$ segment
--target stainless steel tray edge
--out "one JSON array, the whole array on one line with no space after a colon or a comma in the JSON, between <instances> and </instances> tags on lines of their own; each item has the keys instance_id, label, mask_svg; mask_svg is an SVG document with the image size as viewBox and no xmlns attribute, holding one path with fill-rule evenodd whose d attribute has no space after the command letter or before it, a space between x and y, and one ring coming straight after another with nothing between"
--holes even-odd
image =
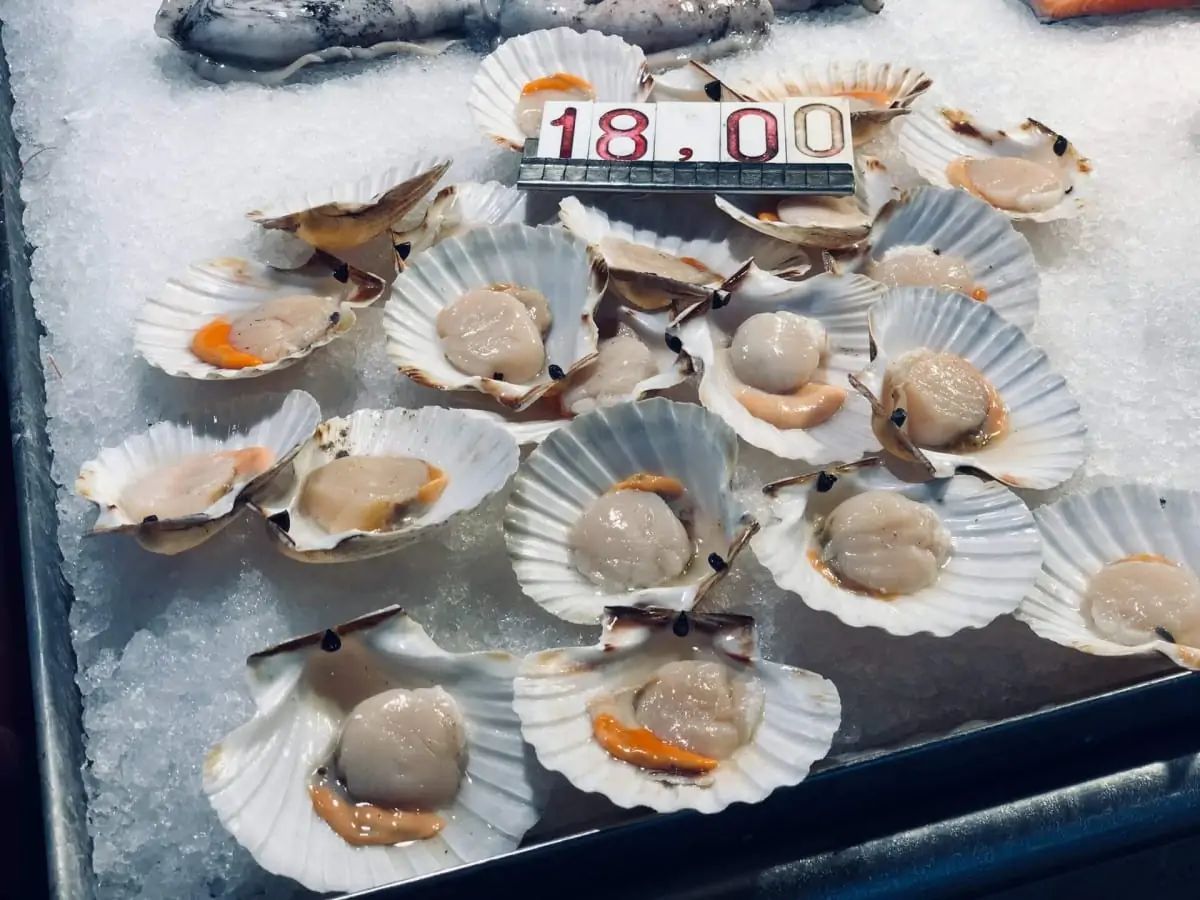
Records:
<instances>
[{"instance_id":1,"label":"stainless steel tray edge","mask_svg":"<svg viewBox=\"0 0 1200 900\"><path fill-rule=\"evenodd\" d=\"M9 393L15 488L31 661L38 762L41 775L51 896L58 900L91 900L93 896L83 768L82 704L75 679L76 665L69 627L71 592L62 575L62 560L57 537L56 487L51 474L52 454L47 436L45 386L40 354L41 323L37 320L30 290L30 250L23 236L23 206L18 191L21 169L17 140L12 126L13 100L6 56L0 52L0 182L4 199L0 208L3 271L0 275L0 345Z\"/></svg>"}]
</instances>

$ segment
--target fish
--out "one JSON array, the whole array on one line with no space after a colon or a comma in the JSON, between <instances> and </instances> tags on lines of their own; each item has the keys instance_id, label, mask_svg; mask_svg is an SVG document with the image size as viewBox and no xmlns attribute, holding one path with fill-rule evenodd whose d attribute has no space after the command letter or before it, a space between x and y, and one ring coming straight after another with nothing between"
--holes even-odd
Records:
<instances>
[{"instance_id":1,"label":"fish","mask_svg":"<svg viewBox=\"0 0 1200 900\"><path fill-rule=\"evenodd\" d=\"M1038 17L1046 22L1070 18L1088 16L1115 15L1162 10L1200 8L1200 0L1025 0Z\"/></svg>"}]
</instances>

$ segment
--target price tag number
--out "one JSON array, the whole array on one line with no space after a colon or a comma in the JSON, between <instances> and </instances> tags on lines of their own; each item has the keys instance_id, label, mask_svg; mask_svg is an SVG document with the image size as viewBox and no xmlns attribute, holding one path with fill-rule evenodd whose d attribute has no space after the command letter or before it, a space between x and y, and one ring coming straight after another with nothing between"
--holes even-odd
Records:
<instances>
[{"instance_id":1,"label":"price tag number","mask_svg":"<svg viewBox=\"0 0 1200 900\"><path fill-rule=\"evenodd\" d=\"M576 103L552 100L545 105L537 153L542 158L603 160L613 162L714 162L756 164L781 164L852 163L853 150L849 135L849 105L843 98L796 98L777 103L708 103L690 102L642 103Z\"/></svg>"}]
</instances>

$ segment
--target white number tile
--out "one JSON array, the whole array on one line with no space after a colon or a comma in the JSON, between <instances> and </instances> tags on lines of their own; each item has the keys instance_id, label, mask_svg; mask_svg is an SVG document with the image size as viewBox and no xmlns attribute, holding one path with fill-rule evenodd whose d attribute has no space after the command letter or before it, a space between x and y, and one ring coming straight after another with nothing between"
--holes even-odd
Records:
<instances>
[{"instance_id":1,"label":"white number tile","mask_svg":"<svg viewBox=\"0 0 1200 900\"><path fill-rule=\"evenodd\" d=\"M591 107L590 135L587 158L593 160L616 158L612 161L653 161L655 134L656 105L648 103L594 103ZM607 130L602 126L601 120L611 113L617 113L610 117ZM602 155L601 147L607 147L609 156ZM640 113L644 118L639 122L633 113ZM610 139L605 143L606 134ZM639 136L644 140L638 141Z\"/></svg>"},{"instance_id":2,"label":"white number tile","mask_svg":"<svg viewBox=\"0 0 1200 900\"><path fill-rule=\"evenodd\" d=\"M548 101L544 108L538 142L538 155L543 158L587 159L587 155L592 124L591 102L584 103L569 101ZM570 107L576 110L574 136L570 151L565 157L560 156L564 135L564 125L551 124L563 116Z\"/></svg>"},{"instance_id":3,"label":"white number tile","mask_svg":"<svg viewBox=\"0 0 1200 900\"><path fill-rule=\"evenodd\" d=\"M655 131L654 160L662 162L718 162L721 158L720 152L722 131L721 105L717 103L701 102L668 102L658 104Z\"/></svg>"},{"instance_id":4,"label":"white number tile","mask_svg":"<svg viewBox=\"0 0 1200 900\"><path fill-rule=\"evenodd\" d=\"M792 98L787 101L785 114L786 136L785 142L787 163L792 165L801 164L815 165L836 164L854 164L854 157L850 118L850 104L846 98ZM838 154L825 157L815 157L805 152L801 146L802 138L797 132L797 120L806 116L805 110L816 105L833 107L841 113L840 120L828 121L828 114L814 109L810 114L813 131L812 140L817 150L824 150L830 146L830 127L837 128L840 123L842 149Z\"/></svg>"},{"instance_id":5,"label":"white number tile","mask_svg":"<svg viewBox=\"0 0 1200 900\"><path fill-rule=\"evenodd\" d=\"M770 154L768 158L755 161L763 163L781 164L785 162L784 140L786 135L783 103L721 103L720 162L745 162L732 154L735 150L748 157L758 157ZM742 110L756 110L761 112L743 116L731 130L730 118Z\"/></svg>"}]
</instances>

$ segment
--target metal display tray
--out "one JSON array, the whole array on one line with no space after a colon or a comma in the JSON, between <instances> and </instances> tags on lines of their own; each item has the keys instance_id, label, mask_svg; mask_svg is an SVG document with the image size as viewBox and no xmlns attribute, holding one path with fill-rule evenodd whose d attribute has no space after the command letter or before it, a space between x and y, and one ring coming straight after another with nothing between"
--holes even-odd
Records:
<instances>
[{"instance_id":1,"label":"metal display tray","mask_svg":"<svg viewBox=\"0 0 1200 900\"><path fill-rule=\"evenodd\" d=\"M375 898L480 896L500 883L515 896L634 897L770 896L923 897L962 896L1172 837L1200 827L1200 758L1188 755L1200 747L1200 677L1168 672L1126 688L834 766L754 807L737 806L717 816L686 814L654 817L555 839L476 865L361 894ZM13 455L51 895L54 900L90 900L94 897L83 773L82 712L68 617L72 596L63 575L56 533L56 493L46 428L45 390L39 352L40 332L30 288L30 253L22 231L18 147L11 123L13 107L7 63L0 54L0 176L3 186L0 315L0 347L9 397Z\"/></svg>"}]
</instances>

